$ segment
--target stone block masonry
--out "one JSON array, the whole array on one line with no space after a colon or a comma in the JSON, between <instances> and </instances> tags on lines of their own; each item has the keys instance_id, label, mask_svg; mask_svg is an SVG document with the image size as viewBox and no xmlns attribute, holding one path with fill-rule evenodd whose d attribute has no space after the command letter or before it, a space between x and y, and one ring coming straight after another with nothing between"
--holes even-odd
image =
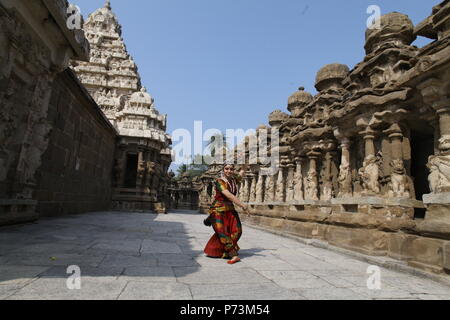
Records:
<instances>
[{"instance_id":1,"label":"stone block masonry","mask_svg":"<svg viewBox=\"0 0 450 320\"><path fill-rule=\"evenodd\" d=\"M71 69L67 70L58 76L53 87L49 108L48 121L54 127L50 135L48 148L43 157L43 163L37 174L38 185L34 199L38 200L37 211L40 216L49 216L107 210L111 208L112 175L114 160L115 145L117 137L117 131L106 118L98 106L81 84Z\"/></svg>"}]
</instances>

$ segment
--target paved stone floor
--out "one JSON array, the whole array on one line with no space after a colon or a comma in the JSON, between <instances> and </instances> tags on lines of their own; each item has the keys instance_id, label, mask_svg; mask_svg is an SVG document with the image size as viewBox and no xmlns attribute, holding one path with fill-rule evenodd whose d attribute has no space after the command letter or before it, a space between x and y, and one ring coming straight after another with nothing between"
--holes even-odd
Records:
<instances>
[{"instance_id":1,"label":"paved stone floor","mask_svg":"<svg viewBox=\"0 0 450 320\"><path fill-rule=\"evenodd\" d=\"M191 212L179 212L166 215L103 212L41 220L35 224L0 228L0 299L120 299L171 300L240 299L249 300L362 299L450 299L450 288L433 281L381 268L381 290L371 290L367 288L368 264L338 253L306 245L294 240L244 226L244 233L240 243L242 262L233 266L227 265L225 260L209 259L202 254L204 246L212 234L212 229L202 225L204 216ZM79 266L81 273L81 289L69 290L67 284L76 284L67 272L67 268L72 265Z\"/></svg>"}]
</instances>

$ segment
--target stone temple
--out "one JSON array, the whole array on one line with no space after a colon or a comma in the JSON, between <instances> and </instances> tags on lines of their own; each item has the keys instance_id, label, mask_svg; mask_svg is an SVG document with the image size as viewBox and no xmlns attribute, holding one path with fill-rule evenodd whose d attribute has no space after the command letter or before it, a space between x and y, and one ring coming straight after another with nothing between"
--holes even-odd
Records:
<instances>
[{"instance_id":1,"label":"stone temple","mask_svg":"<svg viewBox=\"0 0 450 320\"><path fill-rule=\"evenodd\" d=\"M394 12L381 17L381 28L366 30L365 58L353 68L337 63L328 64L318 71L315 86L319 93L314 96L301 88L288 99L288 114L276 109L269 117L270 127L260 126L257 135L264 130L280 130L280 171L275 175L261 175L262 164L252 164L240 188L239 196L241 200L251 204L251 216L241 215L247 222L307 238L324 240L332 245L372 255L386 256L406 261L409 265L437 273L450 272L450 1L444 1L432 9L432 15L415 27L405 14ZM205 213L213 197L212 182L220 168L214 166L202 177L203 185L200 197L200 208ZM435 40L422 48L411 45L418 35ZM251 156L247 151L247 164Z\"/></svg>"},{"instance_id":2,"label":"stone temple","mask_svg":"<svg viewBox=\"0 0 450 320\"><path fill-rule=\"evenodd\" d=\"M151 204L158 203L158 210L164 210L162 195L166 193L167 183L167 172L172 160L171 155L171 137L166 133L167 125L167 115L161 115L155 107L154 100L142 85L136 64L128 53L122 37L122 28L111 8L108 0L103 7L92 13L84 24L84 30L91 47L89 62L73 61L72 66L81 82L119 133L115 157L113 201L114 208L121 209L147 209Z\"/></svg>"},{"instance_id":3,"label":"stone temple","mask_svg":"<svg viewBox=\"0 0 450 320\"><path fill-rule=\"evenodd\" d=\"M288 99L287 113L276 109L269 117L269 126L262 125L255 130L258 137L269 131L280 133L280 146L262 150L272 155L280 153L276 175L261 175L267 165L251 161L253 156L248 151L244 158L251 164L240 187L239 198L251 205L251 215L241 214L242 220L257 225L370 255L385 256L404 261L410 266L441 274L450 273L450 3L446 0L433 7L430 16L415 26L406 15L394 12L381 17L381 28L366 30L365 57L353 68L337 63L328 64L318 71L315 84L318 92L314 97L302 87ZM157 112L154 100L143 86L135 63L126 49L117 17L113 13L109 2L88 17L82 29L70 29L67 23L69 4L67 0L0 0L0 225L34 221L42 217L119 209L166 213L169 205L180 208L198 207L205 213L214 198L213 182L222 166L216 163L202 176L191 181L186 175L174 183L167 171L171 162L171 137L166 133L168 117ZM421 48L411 45L418 36L428 37L433 42ZM251 136L243 144L248 150Z\"/></svg>"},{"instance_id":4,"label":"stone temple","mask_svg":"<svg viewBox=\"0 0 450 320\"><path fill-rule=\"evenodd\" d=\"M136 65L128 53L121 37L121 27L111 9L110 2L92 14L84 24L84 30L68 28L68 17L72 13L67 0L0 0L0 123L0 225L32 221L39 217L107 210L111 209L166 212L165 197L169 179L167 171L171 161L171 137L166 133L167 117L156 110L154 101L142 86Z\"/></svg>"}]
</instances>

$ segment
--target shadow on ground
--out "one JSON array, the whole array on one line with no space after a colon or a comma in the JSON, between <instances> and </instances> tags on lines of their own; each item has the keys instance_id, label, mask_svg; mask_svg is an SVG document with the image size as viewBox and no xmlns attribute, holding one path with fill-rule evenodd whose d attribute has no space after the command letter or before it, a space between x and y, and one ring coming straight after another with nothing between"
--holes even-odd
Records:
<instances>
[{"instance_id":1,"label":"shadow on ground","mask_svg":"<svg viewBox=\"0 0 450 320\"><path fill-rule=\"evenodd\" d=\"M195 272L200 266L195 259L203 254L202 244L189 234L196 231L212 233L199 223L193 227L182 224L183 219L202 219L202 216L191 211L177 211L172 215L162 215L115 212L102 212L43 219L36 223L0 228L0 299L115 299L121 296L132 297L146 291L147 298L171 298L158 296L157 291L168 291L183 290L176 281L173 267L184 267L191 272ZM81 272L81 290L69 290L78 284L74 270ZM156 297L148 297L152 290L146 284L152 284ZM191 298L189 290L185 290L185 294L179 297L187 299Z\"/></svg>"}]
</instances>

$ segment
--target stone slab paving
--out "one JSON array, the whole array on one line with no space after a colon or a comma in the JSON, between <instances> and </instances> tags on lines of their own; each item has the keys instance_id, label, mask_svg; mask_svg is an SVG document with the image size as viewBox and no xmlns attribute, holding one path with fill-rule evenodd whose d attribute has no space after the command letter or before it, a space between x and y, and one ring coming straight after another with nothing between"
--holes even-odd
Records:
<instances>
[{"instance_id":1,"label":"stone slab paving","mask_svg":"<svg viewBox=\"0 0 450 320\"><path fill-rule=\"evenodd\" d=\"M203 248L214 232L202 224L204 216L191 211L179 211L165 215L111 212L103 212L44 219L32 224L0 228L0 299L77 300L162 300L306 300L310 299L353 300L388 299L450 300L450 287L429 279L381 268L381 290L368 290L367 285L369 264L353 257L329 250L315 247L295 240L244 225L244 233L240 242L242 262L232 266L227 265L225 260L206 258L203 253ZM76 283L67 268L73 265L79 266L81 273L81 289L69 290L68 285Z\"/></svg>"}]
</instances>

